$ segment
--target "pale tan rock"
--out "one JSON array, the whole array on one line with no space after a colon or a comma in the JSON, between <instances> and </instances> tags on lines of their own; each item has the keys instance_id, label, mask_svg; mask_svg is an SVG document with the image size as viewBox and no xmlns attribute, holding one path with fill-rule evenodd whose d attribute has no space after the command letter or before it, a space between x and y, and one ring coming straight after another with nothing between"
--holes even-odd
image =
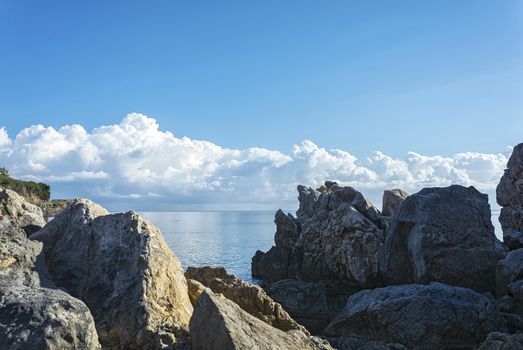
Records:
<instances>
[{"instance_id":1,"label":"pale tan rock","mask_svg":"<svg viewBox=\"0 0 523 350\"><path fill-rule=\"evenodd\" d=\"M222 267L189 267L186 272L186 278L200 282L201 286L196 286L192 287L195 292L204 292L200 289L207 287L215 293L223 294L225 297L239 305L243 310L270 325L284 331L297 330L309 335L308 330L304 327L296 322L283 308L280 304L271 299L262 288L244 281L233 275L228 274L226 270Z\"/></svg>"},{"instance_id":2,"label":"pale tan rock","mask_svg":"<svg viewBox=\"0 0 523 350\"><path fill-rule=\"evenodd\" d=\"M209 291L210 289L206 287L201 283L195 280L188 278L187 277L188 292L189 298L191 302L192 305L195 306L197 301L201 294L205 291Z\"/></svg>"},{"instance_id":3,"label":"pale tan rock","mask_svg":"<svg viewBox=\"0 0 523 350\"><path fill-rule=\"evenodd\" d=\"M66 288L72 295L81 299L88 305L94 317L100 341L103 347L120 347L132 349L154 349L169 346L185 341L188 335L187 327L193 308L190 302L186 282L180 262L167 245L159 230L136 213L131 212L108 215L107 211L98 205L88 200L77 200L52 220L39 232L31 237L43 242L47 265L53 278L59 286Z\"/></svg>"},{"instance_id":4,"label":"pale tan rock","mask_svg":"<svg viewBox=\"0 0 523 350\"><path fill-rule=\"evenodd\" d=\"M0 230L5 227L12 225L23 229L29 235L44 226L46 222L43 217L42 211L39 207L28 202L21 196L14 191L7 189L0 189Z\"/></svg>"},{"instance_id":5,"label":"pale tan rock","mask_svg":"<svg viewBox=\"0 0 523 350\"><path fill-rule=\"evenodd\" d=\"M285 332L273 327L244 311L235 303L221 295L210 292L204 291L199 298L190 322L190 326L192 350L250 350L255 349L259 350L294 349L298 350L333 349L326 343L318 344L317 339L311 339L302 332L298 331L291 331Z\"/></svg>"}]
</instances>

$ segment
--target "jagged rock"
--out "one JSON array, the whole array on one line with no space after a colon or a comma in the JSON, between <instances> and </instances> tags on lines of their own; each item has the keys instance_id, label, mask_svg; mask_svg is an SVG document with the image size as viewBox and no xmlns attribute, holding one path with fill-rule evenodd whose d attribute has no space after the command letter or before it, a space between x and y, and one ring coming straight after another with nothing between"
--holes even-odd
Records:
<instances>
[{"instance_id":1,"label":"jagged rock","mask_svg":"<svg viewBox=\"0 0 523 350\"><path fill-rule=\"evenodd\" d=\"M446 188L426 188L406 199L393 218L380 258L380 272L386 284L426 283L436 281L469 288L479 291L495 292L496 262L503 257L503 252L499 241L495 238L487 195L482 194L472 187L454 185Z\"/></svg>"},{"instance_id":2,"label":"jagged rock","mask_svg":"<svg viewBox=\"0 0 523 350\"><path fill-rule=\"evenodd\" d=\"M496 287L497 285L496 295L499 297L506 295L508 293L510 284L518 280L523 280L523 248L518 249L510 251L505 258L499 261L497 265L496 278Z\"/></svg>"},{"instance_id":3,"label":"jagged rock","mask_svg":"<svg viewBox=\"0 0 523 350\"><path fill-rule=\"evenodd\" d=\"M481 294L469 289L437 283L426 285L402 285L361 291L349 297L346 307L331 323L325 330L325 334L329 336L361 336L372 340L399 343L409 348L416 349L443 349L470 348L483 341L489 332L505 330L504 320L497 309L493 298L485 294Z\"/></svg>"},{"instance_id":4,"label":"jagged rock","mask_svg":"<svg viewBox=\"0 0 523 350\"><path fill-rule=\"evenodd\" d=\"M187 283L188 287L188 293L190 301L194 308L195 304L196 305L197 301L201 294L205 291L210 291L210 289L206 287L201 283L195 280L188 278L186 278Z\"/></svg>"},{"instance_id":5,"label":"jagged rock","mask_svg":"<svg viewBox=\"0 0 523 350\"><path fill-rule=\"evenodd\" d=\"M391 190L385 190L383 195L382 206L382 214L386 216L393 216L393 215L408 196L408 193L400 189L393 189Z\"/></svg>"},{"instance_id":6,"label":"jagged rock","mask_svg":"<svg viewBox=\"0 0 523 350\"><path fill-rule=\"evenodd\" d=\"M39 207L28 202L21 196L12 190L6 189L0 189L0 230L5 227L12 225L22 228L28 235L42 228L46 222L43 217L42 211Z\"/></svg>"},{"instance_id":7,"label":"jagged rock","mask_svg":"<svg viewBox=\"0 0 523 350\"><path fill-rule=\"evenodd\" d=\"M71 204L72 204L74 200L60 199L57 199L53 200L45 201L39 204L39 206L42 210L44 218L47 221L60 213L65 209Z\"/></svg>"},{"instance_id":8,"label":"jagged rock","mask_svg":"<svg viewBox=\"0 0 523 350\"><path fill-rule=\"evenodd\" d=\"M247 349L286 349L290 350L323 349L333 349L324 343L319 347L317 341L306 336L303 332L294 330L285 332L271 326L246 312L235 303L219 294L204 291L199 298L189 325L191 337L192 350L206 350L211 349L216 350Z\"/></svg>"},{"instance_id":9,"label":"jagged rock","mask_svg":"<svg viewBox=\"0 0 523 350\"><path fill-rule=\"evenodd\" d=\"M222 294L227 298L237 304L245 311L268 324L283 331L296 330L300 330L309 336L308 330L299 324L284 310L280 304L274 301L267 295L263 289L258 286L245 282L233 275L227 274L227 271L222 267L206 267L189 267L185 274L187 279L198 281L204 286L209 288L212 292ZM192 286L193 291L200 294L205 290L198 286Z\"/></svg>"},{"instance_id":10,"label":"jagged rock","mask_svg":"<svg viewBox=\"0 0 523 350\"><path fill-rule=\"evenodd\" d=\"M514 249L523 248L523 142L514 148L511 156L507 164L507 168L498 185L496 191L496 197L498 204L502 207L499 220L503 230L503 234L504 242L509 249Z\"/></svg>"},{"instance_id":11,"label":"jagged rock","mask_svg":"<svg viewBox=\"0 0 523 350\"><path fill-rule=\"evenodd\" d=\"M13 225L0 228L0 349L100 349L93 318L85 304L60 290L54 289L54 285L50 280L41 257L42 243L30 241L23 230Z\"/></svg>"},{"instance_id":12,"label":"jagged rock","mask_svg":"<svg viewBox=\"0 0 523 350\"><path fill-rule=\"evenodd\" d=\"M186 328L192 311L192 306L189 299L186 282L181 265L165 242L159 230L134 212L108 215L105 209L87 200L75 200L70 206L52 220L42 230L30 237L43 242L47 265L53 279L59 286L67 289L70 294L83 300L89 307L94 317L100 341L104 347L122 347L132 349L155 349L161 347L174 347L185 341L187 334Z\"/></svg>"},{"instance_id":13,"label":"jagged rock","mask_svg":"<svg viewBox=\"0 0 523 350\"><path fill-rule=\"evenodd\" d=\"M281 304L286 311L297 321L308 329L312 334L320 334L329 323L331 319L339 313L343 308L349 295L344 286L336 285L330 285L320 282L309 282L300 280L288 279L275 282L266 288L267 294L277 302Z\"/></svg>"},{"instance_id":14,"label":"jagged rock","mask_svg":"<svg viewBox=\"0 0 523 350\"><path fill-rule=\"evenodd\" d=\"M258 251L252 261L252 275L269 283L283 279L294 278L316 281L334 280L366 287L371 287L379 284L378 267L378 253L384 241L383 230L386 226L386 221L375 207L363 197L361 193L348 186L343 187L331 182L326 182L324 191L320 192L303 186L298 186L300 205L295 219L292 215L285 215L281 210L276 213L275 221L277 228L275 239L276 245L266 253Z\"/></svg>"},{"instance_id":15,"label":"jagged rock","mask_svg":"<svg viewBox=\"0 0 523 350\"><path fill-rule=\"evenodd\" d=\"M523 350L523 334L509 334L498 332L494 332L489 334L487 338L477 349L480 350Z\"/></svg>"}]
</instances>

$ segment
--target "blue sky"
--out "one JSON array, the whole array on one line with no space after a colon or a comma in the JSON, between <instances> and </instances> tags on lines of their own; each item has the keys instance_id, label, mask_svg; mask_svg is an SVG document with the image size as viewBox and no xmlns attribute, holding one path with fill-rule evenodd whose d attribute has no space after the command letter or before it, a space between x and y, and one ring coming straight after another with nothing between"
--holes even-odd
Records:
<instances>
[{"instance_id":1,"label":"blue sky","mask_svg":"<svg viewBox=\"0 0 523 350\"><path fill-rule=\"evenodd\" d=\"M38 123L57 128L63 125L77 123L89 130L101 125L119 123L128 112L139 112L155 118L163 130L171 130L174 135L209 140L224 147L234 148L261 147L285 152L306 138L326 148L342 148L360 157L378 149L398 158L410 150L428 154L451 155L461 151L500 152L522 140L523 118L523 1L242 1L36 1L2 0L0 4L0 123L13 136L22 128Z\"/></svg>"},{"instance_id":2,"label":"blue sky","mask_svg":"<svg viewBox=\"0 0 523 350\"><path fill-rule=\"evenodd\" d=\"M5 166L18 178L51 183L53 198L89 197L113 210L234 210L290 208L296 205L296 184L319 186L326 178L354 186L379 205L383 189L399 187L413 193L426 186L473 185L492 198L512 147L523 140L523 0L383 1L44 1L0 0L0 166Z\"/></svg>"}]
</instances>

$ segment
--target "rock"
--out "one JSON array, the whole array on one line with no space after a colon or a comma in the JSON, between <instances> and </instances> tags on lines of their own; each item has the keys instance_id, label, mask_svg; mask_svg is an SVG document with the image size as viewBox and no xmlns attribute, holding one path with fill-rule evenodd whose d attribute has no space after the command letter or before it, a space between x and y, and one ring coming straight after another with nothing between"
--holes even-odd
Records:
<instances>
[{"instance_id":1,"label":"rock","mask_svg":"<svg viewBox=\"0 0 523 350\"><path fill-rule=\"evenodd\" d=\"M162 346L172 346L185 341L187 334L186 328L192 312L192 306L189 299L186 282L181 265L167 245L158 229L135 213L131 212L109 215L105 209L87 200L75 200L70 206L52 220L41 230L30 237L43 242L46 260L51 276L58 286L65 288L72 295L84 301L92 312L102 347L115 347L147 349L155 349Z\"/></svg>"},{"instance_id":2,"label":"rock","mask_svg":"<svg viewBox=\"0 0 523 350\"><path fill-rule=\"evenodd\" d=\"M188 292L189 298L192 305L195 306L200 295L205 291L210 291L210 289L206 287L201 283L195 280L188 278L187 277Z\"/></svg>"},{"instance_id":3,"label":"rock","mask_svg":"<svg viewBox=\"0 0 523 350\"><path fill-rule=\"evenodd\" d=\"M350 296L344 309L331 323L325 330L325 335L334 337L347 336L359 336L378 341L398 343L413 349L444 349L471 348L483 341L489 332L504 330L504 321L497 309L493 298L485 294L480 294L469 289L437 283L433 283L429 285L408 285L392 286L370 290L364 290Z\"/></svg>"},{"instance_id":4,"label":"rock","mask_svg":"<svg viewBox=\"0 0 523 350\"><path fill-rule=\"evenodd\" d=\"M0 231L5 227L12 225L22 228L28 235L42 228L46 223L40 208L26 201L24 198L13 191L8 189L0 189Z\"/></svg>"},{"instance_id":5,"label":"rock","mask_svg":"<svg viewBox=\"0 0 523 350\"><path fill-rule=\"evenodd\" d=\"M489 334L487 338L477 349L480 350L523 350L523 333L515 334L509 334L497 332L494 332Z\"/></svg>"},{"instance_id":6,"label":"rock","mask_svg":"<svg viewBox=\"0 0 523 350\"><path fill-rule=\"evenodd\" d=\"M363 337L351 336L342 336L344 337L333 338L331 337L327 338L330 344L335 348L339 350L408 350L408 348L400 344L396 343L390 343L378 341L374 341Z\"/></svg>"},{"instance_id":7,"label":"rock","mask_svg":"<svg viewBox=\"0 0 523 350\"><path fill-rule=\"evenodd\" d=\"M505 258L499 261L497 265L496 276L496 293L497 297L501 297L508 294L509 288L509 284L510 284L518 280L523 280L523 248L518 249L510 251Z\"/></svg>"},{"instance_id":8,"label":"rock","mask_svg":"<svg viewBox=\"0 0 523 350\"><path fill-rule=\"evenodd\" d=\"M266 349L297 349L302 350L319 348L317 344L302 332L298 331L291 331L285 332L273 327L244 311L235 303L221 295L210 292L204 291L199 298L189 325L191 337L192 350L204 350L257 349L261 350ZM330 348L324 344L321 348L326 349Z\"/></svg>"},{"instance_id":9,"label":"rock","mask_svg":"<svg viewBox=\"0 0 523 350\"><path fill-rule=\"evenodd\" d=\"M345 286L330 285L320 282L309 282L300 280L288 279L275 282L266 288L267 294L277 302L281 304L286 311L298 322L303 325L313 334L321 334L332 318L338 314L343 308L350 293L344 289Z\"/></svg>"},{"instance_id":10,"label":"rock","mask_svg":"<svg viewBox=\"0 0 523 350\"><path fill-rule=\"evenodd\" d=\"M298 186L299 198L299 206L296 219L291 215L286 215L280 210L276 213L275 220L277 227L275 238L276 245L266 253L258 251L252 261L252 275L268 283L290 278L314 281L325 281L330 280L367 287L379 286L378 263L378 255L384 241L383 230L386 226L386 221L377 209L363 197L361 193L348 186L343 187L331 182L326 182L323 193L303 186Z\"/></svg>"},{"instance_id":11,"label":"rock","mask_svg":"<svg viewBox=\"0 0 523 350\"><path fill-rule=\"evenodd\" d=\"M207 287L215 293L219 293L237 304L245 311L257 318L274 327L284 331L297 330L301 331L308 335L307 329L299 324L284 310L280 304L274 301L258 286L245 282L233 275L229 275L223 267L206 267L189 267L186 272L186 278L200 282L204 289L199 286L191 286L196 291L192 294L201 294Z\"/></svg>"},{"instance_id":12,"label":"rock","mask_svg":"<svg viewBox=\"0 0 523 350\"><path fill-rule=\"evenodd\" d=\"M28 240L25 231L11 224L0 229L0 349L100 349L93 318L85 304L62 291L56 289L50 280L41 257L42 244Z\"/></svg>"},{"instance_id":13,"label":"rock","mask_svg":"<svg viewBox=\"0 0 523 350\"><path fill-rule=\"evenodd\" d=\"M43 214L45 220L48 221L60 213L71 204L72 204L74 200L60 199L45 201L39 204L39 206L42 210Z\"/></svg>"},{"instance_id":14,"label":"rock","mask_svg":"<svg viewBox=\"0 0 523 350\"><path fill-rule=\"evenodd\" d=\"M404 200L408 197L408 193L400 189L394 189L390 190L385 190L383 195L382 206L382 214L385 216L393 216L396 211Z\"/></svg>"},{"instance_id":15,"label":"rock","mask_svg":"<svg viewBox=\"0 0 523 350\"><path fill-rule=\"evenodd\" d=\"M495 292L496 264L504 255L496 238L490 219L490 209L487 196L478 192L475 188L454 185L446 188L426 188L406 199L393 218L380 258L380 272L386 284L428 283L434 281L465 287L484 292Z\"/></svg>"},{"instance_id":16,"label":"rock","mask_svg":"<svg viewBox=\"0 0 523 350\"><path fill-rule=\"evenodd\" d=\"M496 197L498 204L502 207L499 219L503 232L504 242L509 249L514 249L523 248L523 143L514 147L513 152L507 164L507 168L498 185L496 191Z\"/></svg>"}]
</instances>

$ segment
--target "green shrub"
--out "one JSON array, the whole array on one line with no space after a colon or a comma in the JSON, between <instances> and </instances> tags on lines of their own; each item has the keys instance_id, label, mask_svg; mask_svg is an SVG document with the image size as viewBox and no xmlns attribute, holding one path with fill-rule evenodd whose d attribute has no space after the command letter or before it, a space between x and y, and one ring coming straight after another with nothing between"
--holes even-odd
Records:
<instances>
[{"instance_id":1,"label":"green shrub","mask_svg":"<svg viewBox=\"0 0 523 350\"><path fill-rule=\"evenodd\" d=\"M30 181L24 181L11 178L7 169L3 167L0 167L0 187L7 188L12 190L16 192L25 197L30 197L34 196L41 200L46 201L50 199L50 186L44 183L38 183Z\"/></svg>"}]
</instances>

